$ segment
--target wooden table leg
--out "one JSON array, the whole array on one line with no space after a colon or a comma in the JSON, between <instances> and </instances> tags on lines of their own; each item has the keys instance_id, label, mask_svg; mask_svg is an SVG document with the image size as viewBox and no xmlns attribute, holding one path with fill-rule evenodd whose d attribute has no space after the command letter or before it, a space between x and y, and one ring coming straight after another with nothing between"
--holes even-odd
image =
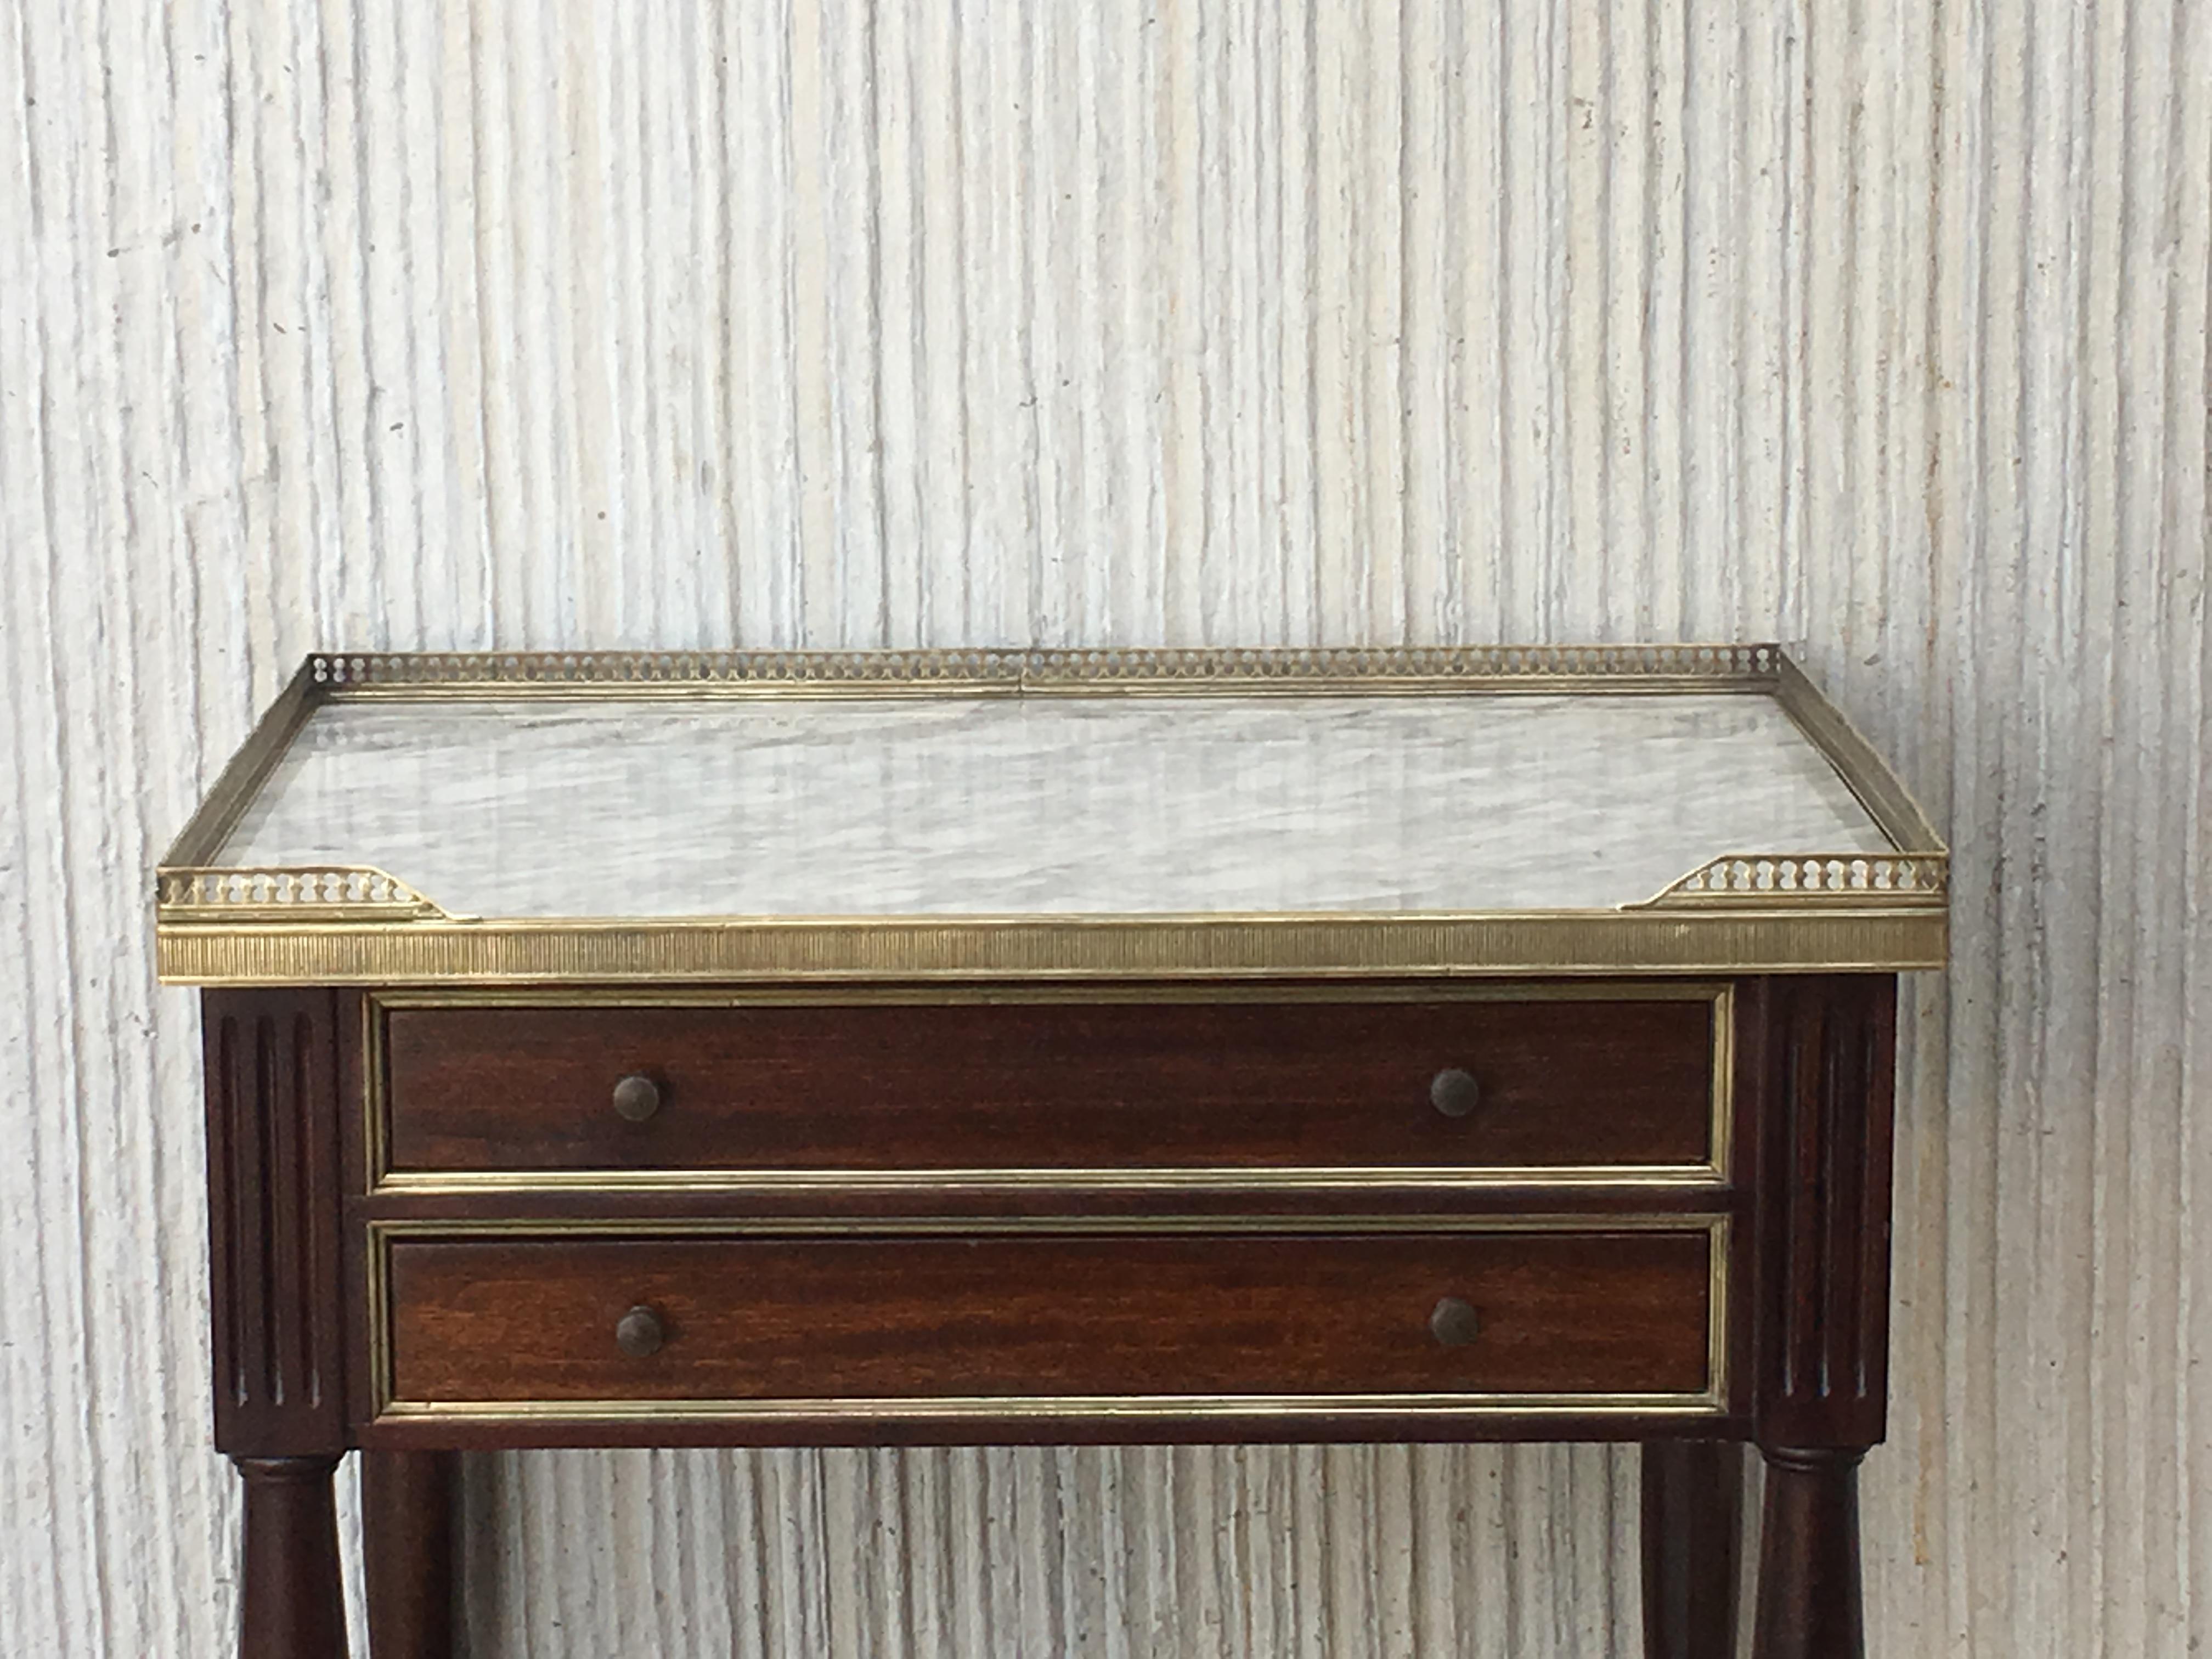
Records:
<instances>
[{"instance_id":1,"label":"wooden table leg","mask_svg":"<svg viewBox=\"0 0 2212 1659\"><path fill-rule=\"evenodd\" d=\"M1812 975L1763 981L1747 1000L1746 1075L1762 1093L1756 1136L1760 1170L1755 1228L1753 1437L1767 1463L1754 1632L1755 1659L1863 1659L1864 1637L1856 1504L1856 1468L1885 1432L1896 994L1894 979L1869 975Z\"/></svg>"},{"instance_id":2,"label":"wooden table leg","mask_svg":"<svg viewBox=\"0 0 2212 1659\"><path fill-rule=\"evenodd\" d=\"M1642 1448L1642 1564L1645 1659L1730 1659L1735 1650L1741 1461L1738 1443L1671 1439L1646 1442Z\"/></svg>"},{"instance_id":3,"label":"wooden table leg","mask_svg":"<svg viewBox=\"0 0 2212 1659\"><path fill-rule=\"evenodd\" d=\"M451 1659L455 1650L453 1597L455 1579L453 1507L458 1489L456 1453L373 1451L362 1454L364 1583L372 1659Z\"/></svg>"},{"instance_id":4,"label":"wooden table leg","mask_svg":"<svg viewBox=\"0 0 2212 1659\"><path fill-rule=\"evenodd\" d=\"M245 1482L241 1659L346 1659L347 1644L331 1481L337 1458L333 1455L234 1458Z\"/></svg>"},{"instance_id":5,"label":"wooden table leg","mask_svg":"<svg viewBox=\"0 0 2212 1659\"><path fill-rule=\"evenodd\" d=\"M1863 1449L1765 1448L1766 1479L1754 1645L1755 1659L1863 1659L1864 1647L1856 1476Z\"/></svg>"}]
</instances>

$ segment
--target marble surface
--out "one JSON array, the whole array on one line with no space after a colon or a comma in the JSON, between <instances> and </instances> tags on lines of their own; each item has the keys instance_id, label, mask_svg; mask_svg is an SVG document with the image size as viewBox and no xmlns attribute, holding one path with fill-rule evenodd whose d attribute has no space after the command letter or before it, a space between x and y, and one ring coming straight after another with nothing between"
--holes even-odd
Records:
<instances>
[{"instance_id":1,"label":"marble surface","mask_svg":"<svg viewBox=\"0 0 2212 1659\"><path fill-rule=\"evenodd\" d=\"M663 702L644 700L336 702L316 711L228 842L220 862L231 866L375 865L454 913L493 917L1457 911L1609 908L1644 899L1712 857L1729 853L1884 852L1891 845L1822 757L1768 697L1730 694L1553 696L1480 695Z\"/></svg>"}]
</instances>

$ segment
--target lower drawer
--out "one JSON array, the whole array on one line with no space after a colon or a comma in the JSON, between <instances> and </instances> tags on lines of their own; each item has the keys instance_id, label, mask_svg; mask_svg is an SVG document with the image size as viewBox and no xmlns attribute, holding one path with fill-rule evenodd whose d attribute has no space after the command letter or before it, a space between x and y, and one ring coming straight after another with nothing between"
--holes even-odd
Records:
<instances>
[{"instance_id":1,"label":"lower drawer","mask_svg":"<svg viewBox=\"0 0 2212 1659\"><path fill-rule=\"evenodd\" d=\"M1470 1395L1563 1402L1594 1396L1714 1396L1717 1235L1703 1220L1632 1231L1506 1230L1395 1231L1389 1234L1013 1232L907 1237L396 1237L383 1256L386 1412L505 1405L552 1410L592 1402L724 1402Z\"/></svg>"}]
</instances>

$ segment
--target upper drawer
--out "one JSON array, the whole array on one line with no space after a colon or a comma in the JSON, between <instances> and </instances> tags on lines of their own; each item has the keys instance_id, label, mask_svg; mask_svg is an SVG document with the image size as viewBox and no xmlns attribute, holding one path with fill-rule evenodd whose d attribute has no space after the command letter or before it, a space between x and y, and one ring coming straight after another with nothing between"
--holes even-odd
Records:
<instances>
[{"instance_id":1,"label":"upper drawer","mask_svg":"<svg viewBox=\"0 0 2212 1659\"><path fill-rule=\"evenodd\" d=\"M1485 1170L1698 1170L1713 1165L1726 1024L1723 988L1685 987L1651 992L1516 997L1492 991L1418 1000L1304 996L1231 1000L759 1003L739 1006L381 1006L374 1075L385 1097L379 1170L387 1177L602 1171L856 1172L1389 1170L1476 1176Z\"/></svg>"}]
</instances>

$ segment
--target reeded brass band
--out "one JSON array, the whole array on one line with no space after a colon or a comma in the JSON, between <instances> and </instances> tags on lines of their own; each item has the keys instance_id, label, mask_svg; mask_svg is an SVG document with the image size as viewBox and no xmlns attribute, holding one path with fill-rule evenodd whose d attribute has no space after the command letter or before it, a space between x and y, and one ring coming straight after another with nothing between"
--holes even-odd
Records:
<instances>
[{"instance_id":1,"label":"reeded brass band","mask_svg":"<svg viewBox=\"0 0 2212 1659\"><path fill-rule=\"evenodd\" d=\"M1061 917L845 917L780 920L483 922L163 924L156 958L165 981L206 985L552 983L799 981L910 978L1222 978L1308 975L1351 977L1904 970L1942 968L1948 953L1948 915L1940 905L1927 908L1765 911L1728 908L1483 915Z\"/></svg>"}]
</instances>

